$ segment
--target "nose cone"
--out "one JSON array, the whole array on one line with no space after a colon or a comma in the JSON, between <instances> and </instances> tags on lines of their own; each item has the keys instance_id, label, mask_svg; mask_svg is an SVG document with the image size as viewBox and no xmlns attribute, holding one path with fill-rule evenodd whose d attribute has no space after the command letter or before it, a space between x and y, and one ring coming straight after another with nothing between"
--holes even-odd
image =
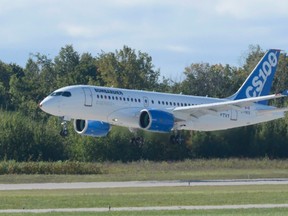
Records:
<instances>
[{"instance_id":1,"label":"nose cone","mask_svg":"<svg viewBox=\"0 0 288 216\"><path fill-rule=\"evenodd\" d=\"M49 96L44 99L44 100L40 102L39 107L41 110L52 115L59 116L60 116L59 109L59 101L54 98L50 96Z\"/></svg>"}]
</instances>

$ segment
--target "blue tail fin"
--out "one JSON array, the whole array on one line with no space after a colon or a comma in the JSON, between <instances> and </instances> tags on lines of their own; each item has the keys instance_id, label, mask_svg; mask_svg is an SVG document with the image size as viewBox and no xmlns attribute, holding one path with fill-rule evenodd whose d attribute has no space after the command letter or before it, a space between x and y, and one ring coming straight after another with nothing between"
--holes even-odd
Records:
<instances>
[{"instance_id":1,"label":"blue tail fin","mask_svg":"<svg viewBox=\"0 0 288 216\"><path fill-rule=\"evenodd\" d=\"M272 49L271 49L267 51L263 57L256 66L251 73L237 92L232 96L229 98L235 100L247 98L268 95L270 91L272 84L273 79L275 74L280 54L280 50ZM262 101L258 103L264 104L267 104L268 101Z\"/></svg>"}]
</instances>

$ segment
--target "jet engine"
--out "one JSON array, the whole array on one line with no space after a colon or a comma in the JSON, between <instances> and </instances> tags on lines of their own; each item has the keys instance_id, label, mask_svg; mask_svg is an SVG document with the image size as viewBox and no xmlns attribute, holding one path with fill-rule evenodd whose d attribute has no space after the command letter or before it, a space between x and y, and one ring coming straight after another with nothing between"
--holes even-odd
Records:
<instances>
[{"instance_id":1,"label":"jet engine","mask_svg":"<svg viewBox=\"0 0 288 216\"><path fill-rule=\"evenodd\" d=\"M91 136L96 137L100 137L105 136L109 133L110 129L110 124L101 121L87 120L75 119L74 122L74 128L77 133L81 135Z\"/></svg>"},{"instance_id":2,"label":"jet engine","mask_svg":"<svg viewBox=\"0 0 288 216\"><path fill-rule=\"evenodd\" d=\"M145 109L141 111L139 119L139 126L143 129L156 132L170 132L172 129L174 125L174 118L173 114L169 113L164 111L151 109L152 110L150 110Z\"/></svg>"}]
</instances>

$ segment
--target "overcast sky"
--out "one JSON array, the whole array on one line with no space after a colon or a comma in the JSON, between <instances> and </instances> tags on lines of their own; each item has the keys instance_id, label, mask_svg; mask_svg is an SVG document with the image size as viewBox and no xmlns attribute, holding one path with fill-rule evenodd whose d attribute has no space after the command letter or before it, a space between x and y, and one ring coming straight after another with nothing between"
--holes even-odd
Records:
<instances>
[{"instance_id":1,"label":"overcast sky","mask_svg":"<svg viewBox=\"0 0 288 216\"><path fill-rule=\"evenodd\" d=\"M288 0L171 0L56 0L0 0L0 60L6 63L16 63L24 67L30 53L41 53L53 58L59 53L60 48L70 43L78 53L89 52L94 56L103 51L108 52L120 49L125 45L140 51L145 52L152 56L155 67L160 69L161 75L171 78L180 79L185 67L192 63L207 62L211 64L221 63L236 66L241 66L241 58L247 51L250 44L259 44L263 49L278 48L287 51L288 37Z\"/></svg>"}]
</instances>

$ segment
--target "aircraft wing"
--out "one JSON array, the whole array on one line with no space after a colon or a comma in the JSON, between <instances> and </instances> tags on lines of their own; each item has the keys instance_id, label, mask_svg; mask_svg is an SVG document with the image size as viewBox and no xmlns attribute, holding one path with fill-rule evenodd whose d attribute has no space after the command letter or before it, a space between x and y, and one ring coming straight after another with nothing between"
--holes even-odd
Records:
<instances>
[{"instance_id":1,"label":"aircraft wing","mask_svg":"<svg viewBox=\"0 0 288 216\"><path fill-rule=\"evenodd\" d=\"M204 115L209 114L215 114L219 112L232 109L236 110L240 110L244 107L250 106L254 103L256 102L274 99L288 96L288 90L285 91L277 94L248 98L236 100L224 100L220 102L204 104L182 107L177 107L173 110L173 114L174 114L176 118L183 119L187 118L187 115L193 118L198 118Z\"/></svg>"}]
</instances>

